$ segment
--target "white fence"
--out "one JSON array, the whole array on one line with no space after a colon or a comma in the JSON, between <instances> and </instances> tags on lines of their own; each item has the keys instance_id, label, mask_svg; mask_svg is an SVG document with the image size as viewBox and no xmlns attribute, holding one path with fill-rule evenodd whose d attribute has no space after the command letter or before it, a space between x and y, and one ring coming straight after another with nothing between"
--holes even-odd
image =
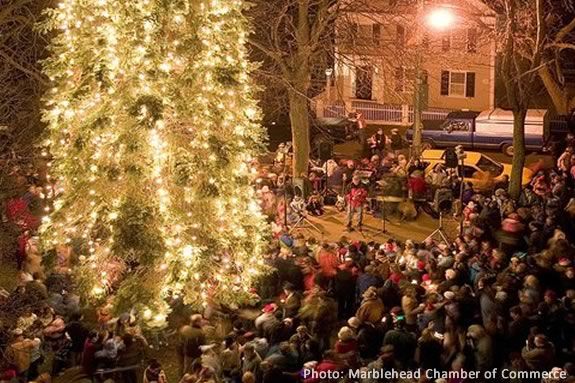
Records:
<instances>
[{"instance_id":1,"label":"white fence","mask_svg":"<svg viewBox=\"0 0 575 383\"><path fill-rule=\"evenodd\" d=\"M409 105L393 104L384 104L367 101L352 101L347 105L342 102L326 105L316 110L318 117L344 117L352 111L356 111L362 114L366 121L394 125L408 125L413 123L414 114L413 107ZM427 120L443 120L451 110L435 108L430 108L422 112L422 119Z\"/></svg>"}]
</instances>

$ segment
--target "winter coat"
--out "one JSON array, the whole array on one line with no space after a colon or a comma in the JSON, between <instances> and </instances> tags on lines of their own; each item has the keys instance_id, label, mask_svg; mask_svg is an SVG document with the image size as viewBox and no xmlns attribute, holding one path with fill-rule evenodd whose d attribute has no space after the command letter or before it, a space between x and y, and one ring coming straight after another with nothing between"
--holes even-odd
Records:
<instances>
[{"instance_id":1,"label":"winter coat","mask_svg":"<svg viewBox=\"0 0 575 383\"><path fill-rule=\"evenodd\" d=\"M338 268L339 262L338 258L336 254L330 251L323 249L321 249L318 254L318 258L317 260L321 270L323 276L331 278L335 276L337 272Z\"/></svg>"},{"instance_id":2,"label":"winter coat","mask_svg":"<svg viewBox=\"0 0 575 383\"><path fill-rule=\"evenodd\" d=\"M542 348L528 348L526 345L523 349L521 354L527 365L530 369L540 371L548 371L552 367L555 360L555 352L554 348L550 343L546 347Z\"/></svg>"},{"instance_id":3,"label":"winter coat","mask_svg":"<svg viewBox=\"0 0 575 383\"><path fill-rule=\"evenodd\" d=\"M355 316L363 322L367 322L371 323L376 324L381 320L384 314L384 304L380 298L373 299L367 299L363 301L361 305L357 311Z\"/></svg>"},{"instance_id":4,"label":"winter coat","mask_svg":"<svg viewBox=\"0 0 575 383\"><path fill-rule=\"evenodd\" d=\"M24 339L15 342L10 345L7 352L8 359L15 365L19 373L26 371L29 367L31 362L31 356L34 349L39 346L40 340L37 338L33 340L29 339Z\"/></svg>"},{"instance_id":5,"label":"winter coat","mask_svg":"<svg viewBox=\"0 0 575 383\"><path fill-rule=\"evenodd\" d=\"M192 360L193 360L201 356L200 346L206 344L206 338L204 333L202 329L198 327L185 326L180 329L179 334L178 340L176 348L179 356L190 358Z\"/></svg>"},{"instance_id":6,"label":"winter coat","mask_svg":"<svg viewBox=\"0 0 575 383\"><path fill-rule=\"evenodd\" d=\"M394 330L391 330L387 332L384 338L383 345L393 345L394 349L394 354L397 360L402 363L403 367L406 367L413 360L414 354L416 347L416 340L414 335L404 330L398 329Z\"/></svg>"}]
</instances>

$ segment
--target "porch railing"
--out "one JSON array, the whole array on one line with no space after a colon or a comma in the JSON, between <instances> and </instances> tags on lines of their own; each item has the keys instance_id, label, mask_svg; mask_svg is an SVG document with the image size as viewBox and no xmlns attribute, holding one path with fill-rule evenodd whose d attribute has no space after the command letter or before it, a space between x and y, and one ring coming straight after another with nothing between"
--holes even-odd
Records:
<instances>
[{"instance_id":1,"label":"porch railing","mask_svg":"<svg viewBox=\"0 0 575 383\"><path fill-rule=\"evenodd\" d=\"M412 106L404 104L386 104L369 101L354 100L346 105L342 102L324 105L318 112L322 113L319 117L333 118L334 117L345 117L349 112L356 111L362 114L366 121L395 125L408 125L413 123L414 114ZM451 109L429 108L422 112L422 120L444 120Z\"/></svg>"}]
</instances>

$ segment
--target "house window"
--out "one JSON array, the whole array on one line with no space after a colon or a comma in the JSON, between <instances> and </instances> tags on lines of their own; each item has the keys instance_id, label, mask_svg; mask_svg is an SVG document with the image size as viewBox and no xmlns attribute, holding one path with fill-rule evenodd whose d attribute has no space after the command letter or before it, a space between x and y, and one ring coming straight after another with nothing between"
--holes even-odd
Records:
<instances>
[{"instance_id":1,"label":"house window","mask_svg":"<svg viewBox=\"0 0 575 383\"><path fill-rule=\"evenodd\" d=\"M467 30L466 49L468 53L476 53L477 49L477 29L475 28L469 28Z\"/></svg>"},{"instance_id":2,"label":"house window","mask_svg":"<svg viewBox=\"0 0 575 383\"><path fill-rule=\"evenodd\" d=\"M458 96L465 96L465 73L461 72L450 72L449 95Z\"/></svg>"},{"instance_id":3,"label":"house window","mask_svg":"<svg viewBox=\"0 0 575 383\"><path fill-rule=\"evenodd\" d=\"M412 68L407 68L403 66L395 67L394 76L395 81L394 86L394 90L397 92L410 92L413 88L414 82L416 75L416 71ZM421 75L422 77L422 84L427 84L428 78L427 71L423 70Z\"/></svg>"},{"instance_id":4,"label":"house window","mask_svg":"<svg viewBox=\"0 0 575 383\"><path fill-rule=\"evenodd\" d=\"M475 97L475 72L455 71L441 71L441 85L440 94L445 96L464 97Z\"/></svg>"},{"instance_id":5,"label":"house window","mask_svg":"<svg viewBox=\"0 0 575 383\"><path fill-rule=\"evenodd\" d=\"M354 22L353 22L349 24L347 29L346 30L346 34L350 43L354 43L358 38L359 31L359 27L358 23Z\"/></svg>"},{"instance_id":6,"label":"house window","mask_svg":"<svg viewBox=\"0 0 575 383\"><path fill-rule=\"evenodd\" d=\"M365 24L351 23L350 28L349 34L351 37L350 42L357 45L363 46L367 46L372 45L379 46L381 38L381 25L376 23L370 24Z\"/></svg>"},{"instance_id":7,"label":"house window","mask_svg":"<svg viewBox=\"0 0 575 383\"><path fill-rule=\"evenodd\" d=\"M368 100L372 100L373 94L373 73L374 71L372 66L361 66L356 68L356 76L355 97L358 99Z\"/></svg>"}]
</instances>

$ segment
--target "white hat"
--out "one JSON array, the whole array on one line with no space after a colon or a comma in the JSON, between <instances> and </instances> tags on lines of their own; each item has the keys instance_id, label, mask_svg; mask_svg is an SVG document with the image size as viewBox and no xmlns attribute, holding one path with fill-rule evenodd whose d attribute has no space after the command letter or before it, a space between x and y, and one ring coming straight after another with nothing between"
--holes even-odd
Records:
<instances>
[{"instance_id":1,"label":"white hat","mask_svg":"<svg viewBox=\"0 0 575 383\"><path fill-rule=\"evenodd\" d=\"M17 328L12 331L12 335L19 336L23 334L23 330L21 328Z\"/></svg>"},{"instance_id":2,"label":"white hat","mask_svg":"<svg viewBox=\"0 0 575 383\"><path fill-rule=\"evenodd\" d=\"M452 291L446 291L445 293L444 291L443 297L444 295L445 299L449 300L453 300L455 297L455 293Z\"/></svg>"},{"instance_id":3,"label":"white hat","mask_svg":"<svg viewBox=\"0 0 575 383\"><path fill-rule=\"evenodd\" d=\"M203 353L210 350L214 349L216 346L216 344L214 342L213 344L203 345L199 347L201 352Z\"/></svg>"}]
</instances>

